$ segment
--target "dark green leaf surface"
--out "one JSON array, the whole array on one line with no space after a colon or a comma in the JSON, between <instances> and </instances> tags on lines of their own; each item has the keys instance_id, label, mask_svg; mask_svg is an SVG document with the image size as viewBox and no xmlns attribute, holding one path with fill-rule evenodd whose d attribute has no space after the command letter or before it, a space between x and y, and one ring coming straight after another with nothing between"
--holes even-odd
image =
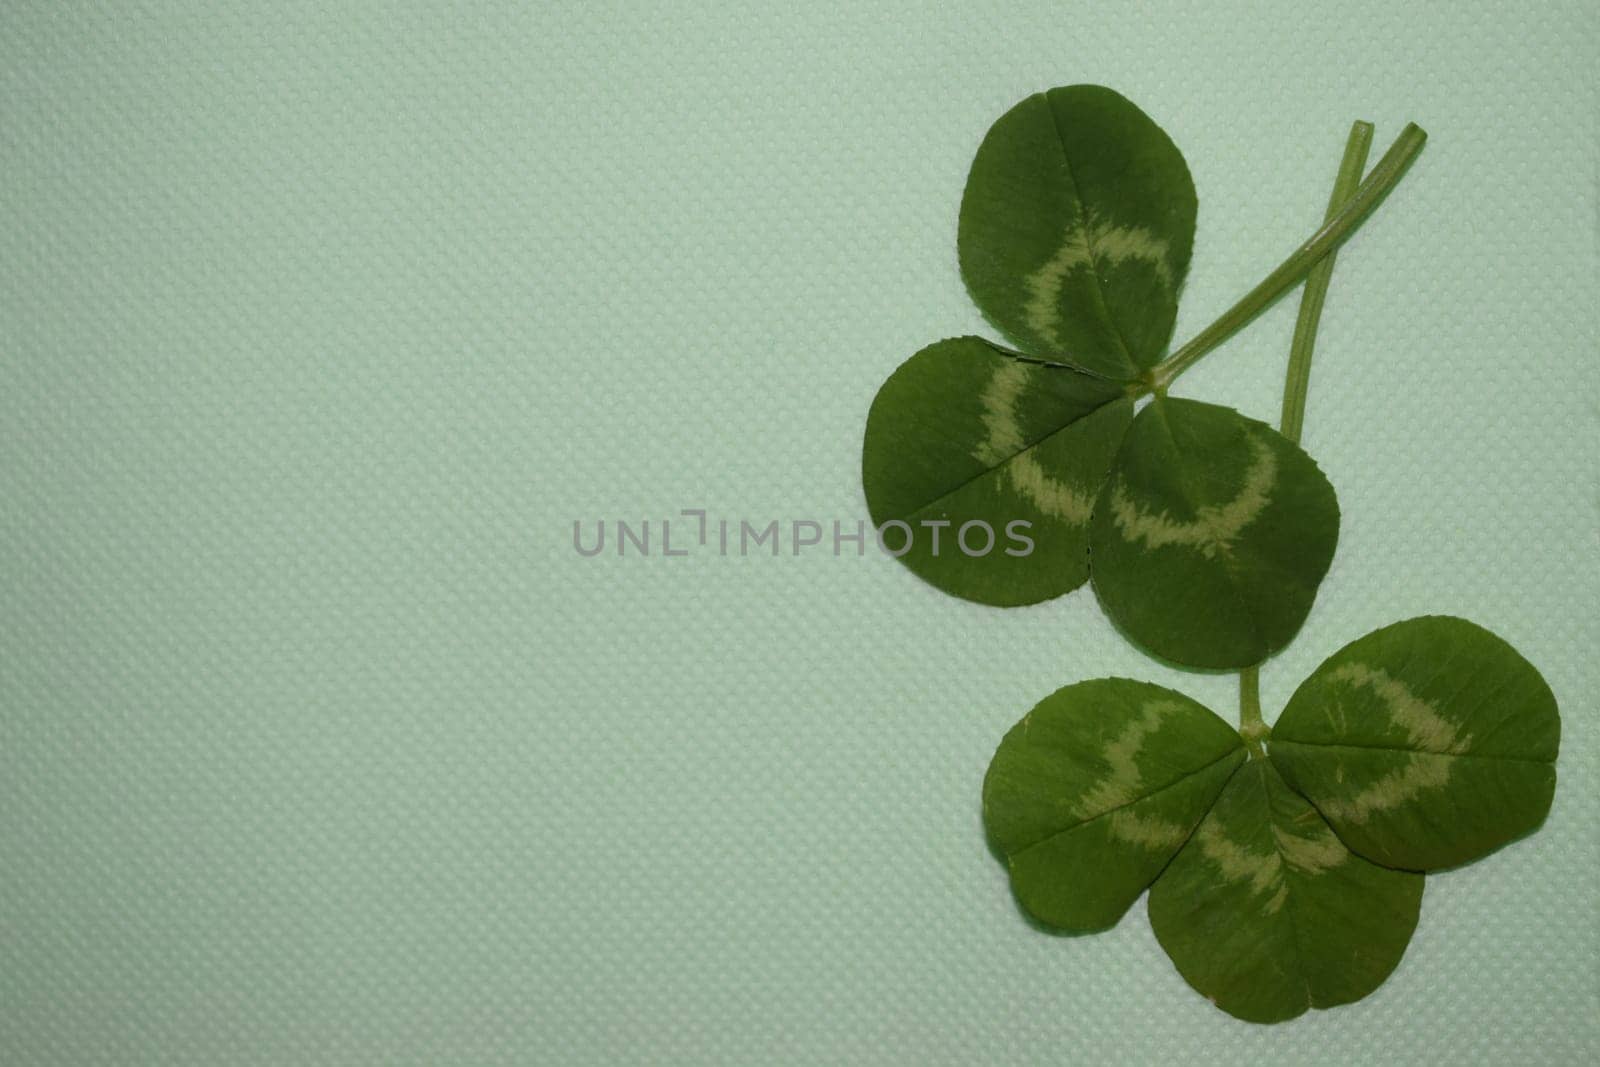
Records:
<instances>
[{"instance_id":1,"label":"dark green leaf surface","mask_svg":"<svg viewBox=\"0 0 1600 1067\"><path fill-rule=\"evenodd\" d=\"M1554 695L1537 670L1502 639L1464 619L1439 616L1406 620L1366 635L1331 656L1299 687L1272 730L1271 757L1289 783L1312 801L1351 849L1385 865L1423 870L1465 863L1539 826L1550 809L1561 725Z\"/></svg>"},{"instance_id":2,"label":"dark green leaf surface","mask_svg":"<svg viewBox=\"0 0 1600 1067\"><path fill-rule=\"evenodd\" d=\"M1120 385L1076 371L1018 360L975 336L937 342L908 359L881 387L869 413L863 449L863 483L874 525L898 519L912 526L912 548L900 559L920 576L946 592L988 604L1007 606L1039 602L1075 589L1087 579L1088 532L1094 501L1133 410ZM987 522L996 543L986 554L969 555L958 540L963 526ZM1025 521L1032 550L1007 535L1008 525ZM974 553L985 543L984 528L973 526L965 540ZM888 548L899 551L906 534L898 528L884 532Z\"/></svg>"},{"instance_id":3,"label":"dark green leaf surface","mask_svg":"<svg viewBox=\"0 0 1600 1067\"><path fill-rule=\"evenodd\" d=\"M1104 87L1081 85L1054 89L1024 99L991 126L974 159L962 201L958 240L961 271L971 295L984 314L1018 346L1037 355L1053 354L1098 373L1128 379L1158 362L1173 332L1178 292L1190 262L1197 206L1193 183L1181 154L1164 132L1129 100Z\"/></svg>"},{"instance_id":4,"label":"dark green leaf surface","mask_svg":"<svg viewBox=\"0 0 1600 1067\"><path fill-rule=\"evenodd\" d=\"M1270 427L1227 408L1192 401L1157 397L1134 419L1103 488L1091 529L1092 578L1103 607L1129 638L1160 657L1195 668L1242 668L1256 664L1287 644L1303 623L1333 556L1340 517L1334 491L1312 459Z\"/></svg>"},{"instance_id":5,"label":"dark green leaf surface","mask_svg":"<svg viewBox=\"0 0 1600 1067\"><path fill-rule=\"evenodd\" d=\"M983 808L989 835L1006 859L1014 892L1024 908L1043 923L1068 930L1089 931L1113 925L1182 845L1245 756L1239 736L1209 710L1182 694L1155 685L1122 679L1098 679L1064 687L1042 701L1004 737L984 781Z\"/></svg>"},{"instance_id":6,"label":"dark green leaf surface","mask_svg":"<svg viewBox=\"0 0 1600 1067\"><path fill-rule=\"evenodd\" d=\"M1397 965L1416 926L1424 876L1380 867L1349 852L1309 803L1289 789L1266 760L1251 760L1232 777L1211 811L1151 889L1147 908L1157 937L1185 979L1222 1010L1253 1022L1275 1022L1295 1017L1311 1007L1323 1008L1358 1000L1380 985Z\"/></svg>"}]
</instances>

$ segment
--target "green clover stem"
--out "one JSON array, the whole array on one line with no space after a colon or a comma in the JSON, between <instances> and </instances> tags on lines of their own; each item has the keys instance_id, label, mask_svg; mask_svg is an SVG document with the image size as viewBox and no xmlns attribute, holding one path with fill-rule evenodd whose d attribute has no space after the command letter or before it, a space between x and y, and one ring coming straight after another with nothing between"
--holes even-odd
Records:
<instances>
[{"instance_id":1,"label":"green clover stem","mask_svg":"<svg viewBox=\"0 0 1600 1067\"><path fill-rule=\"evenodd\" d=\"M1318 327L1337 253L1330 252L1313 266L1306 280L1292 341L1283 397L1280 432L1291 441L1299 443L1302 431L1312 358ZM1326 214L1326 220L1331 221L1359 188L1369 151L1374 127L1369 122L1357 121L1352 126Z\"/></svg>"},{"instance_id":2,"label":"green clover stem","mask_svg":"<svg viewBox=\"0 0 1600 1067\"><path fill-rule=\"evenodd\" d=\"M1397 184L1426 142L1426 133L1412 122L1404 130L1347 202L1324 223L1322 227L1261 282L1219 318L1147 373L1145 381L1151 391L1163 391L1181 374L1236 333L1307 275L1314 267L1350 237Z\"/></svg>"},{"instance_id":3,"label":"green clover stem","mask_svg":"<svg viewBox=\"0 0 1600 1067\"><path fill-rule=\"evenodd\" d=\"M1306 280L1291 346L1280 421L1280 433L1297 444L1302 432L1311 365L1320 319L1336 258L1331 250L1311 268ZM1370 148L1373 125L1359 120L1352 125L1326 213L1323 232L1342 215L1396 153L1413 129L1420 135L1407 160L1422 146L1421 130L1409 125L1365 184L1360 180ZM1272 732L1263 720L1259 695L1259 666L1240 671L1240 732L1254 759L1264 756L1262 744ZM1405 159L1392 172L1394 181L1404 172Z\"/></svg>"},{"instance_id":4,"label":"green clover stem","mask_svg":"<svg viewBox=\"0 0 1600 1067\"><path fill-rule=\"evenodd\" d=\"M1253 759L1265 758L1262 742L1270 736L1270 729L1263 721L1259 696L1259 668L1252 667L1240 672L1240 722L1239 733L1245 742Z\"/></svg>"}]
</instances>

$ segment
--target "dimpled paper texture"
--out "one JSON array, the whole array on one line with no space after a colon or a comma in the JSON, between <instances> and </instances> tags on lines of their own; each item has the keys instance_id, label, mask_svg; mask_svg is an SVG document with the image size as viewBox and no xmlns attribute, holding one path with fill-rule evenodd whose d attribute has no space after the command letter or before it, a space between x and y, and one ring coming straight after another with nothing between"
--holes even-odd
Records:
<instances>
[{"instance_id":1,"label":"dimpled paper texture","mask_svg":"<svg viewBox=\"0 0 1600 1067\"><path fill-rule=\"evenodd\" d=\"M1597 13L1593 5L1013 5L1003 12L879 4L691 10L689 5L83 4L20 0L0 17L0 1061L9 1064L383 1064L1576 1063L1598 1051L1596 540ZM992 610L944 597L889 560L846 554L660 557L659 521L688 507L751 522L861 519L860 438L874 390L904 358L936 338L984 329L955 268L956 213L968 165L987 125L1026 93L1076 81L1115 86L1160 122L1188 157L1202 207L1177 338L1190 337L1317 226L1351 120L1375 121L1378 152L1413 118L1432 136L1410 177L1338 259L1313 377L1305 441L1341 494L1340 551L1303 633L1262 672L1269 719L1321 659L1368 629L1426 612L1458 613L1494 628L1543 670L1564 712L1559 792L1545 828L1475 865L1430 879L1416 936L1394 977L1362 1003L1267 1029L1232 1020L1188 989L1154 940L1141 901L1110 933L1051 937L1025 922L982 835L980 779L1004 730L1058 685L1112 673L1175 685L1233 718L1233 679L1164 669L1125 644L1086 591L1030 609ZM1275 420L1296 300L1286 299L1176 389ZM656 520L651 558L577 555L573 520Z\"/></svg>"}]
</instances>

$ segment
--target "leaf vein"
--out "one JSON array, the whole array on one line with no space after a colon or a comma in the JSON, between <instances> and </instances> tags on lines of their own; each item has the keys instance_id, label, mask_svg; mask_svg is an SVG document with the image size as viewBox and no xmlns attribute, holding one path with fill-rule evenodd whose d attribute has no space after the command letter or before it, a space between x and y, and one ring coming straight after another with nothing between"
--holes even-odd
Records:
<instances>
[{"instance_id":1,"label":"leaf vein","mask_svg":"<svg viewBox=\"0 0 1600 1067\"><path fill-rule=\"evenodd\" d=\"M1038 839L1007 853L1013 859L1032 849L1056 839L1071 831L1156 797L1211 769L1240 752L1241 747L1235 747L1220 757L1173 780L1146 794L1053 831Z\"/></svg>"}]
</instances>

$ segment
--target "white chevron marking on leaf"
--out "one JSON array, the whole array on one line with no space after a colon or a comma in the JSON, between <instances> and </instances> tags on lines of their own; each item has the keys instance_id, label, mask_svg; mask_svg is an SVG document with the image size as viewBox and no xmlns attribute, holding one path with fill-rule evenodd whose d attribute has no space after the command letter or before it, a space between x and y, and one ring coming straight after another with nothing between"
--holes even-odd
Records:
<instances>
[{"instance_id":1,"label":"white chevron marking on leaf","mask_svg":"<svg viewBox=\"0 0 1600 1067\"><path fill-rule=\"evenodd\" d=\"M1127 807L1113 812L1108 819L1108 828L1111 836L1117 840L1155 850L1169 850L1182 843L1188 831L1183 825L1154 815L1140 815Z\"/></svg>"},{"instance_id":2,"label":"white chevron marking on leaf","mask_svg":"<svg viewBox=\"0 0 1600 1067\"><path fill-rule=\"evenodd\" d=\"M1264 908L1269 915L1280 909L1287 898L1283 884L1283 862L1277 851L1262 853L1247 848L1227 836L1216 819L1209 818L1202 822L1194 837L1202 855L1214 863L1225 880L1232 882L1248 882L1253 893L1262 893L1277 890L1265 903Z\"/></svg>"},{"instance_id":3,"label":"white chevron marking on leaf","mask_svg":"<svg viewBox=\"0 0 1600 1067\"><path fill-rule=\"evenodd\" d=\"M1033 366L1005 358L992 376L980 397L983 408L982 420L986 434L971 455L989 467L1004 466L1014 489L1048 517L1055 518L1072 525L1086 525L1091 518L1094 501L1091 497L1046 472L1024 439L1015 409L1034 370Z\"/></svg>"},{"instance_id":4,"label":"white chevron marking on leaf","mask_svg":"<svg viewBox=\"0 0 1600 1067\"><path fill-rule=\"evenodd\" d=\"M1316 874L1337 867L1348 858L1349 853L1330 832L1324 831L1312 824L1316 817L1314 813L1307 811L1305 820L1313 836L1303 836L1283 828L1275 821L1272 826L1276 843L1286 862L1292 867L1307 874Z\"/></svg>"},{"instance_id":5,"label":"white chevron marking on leaf","mask_svg":"<svg viewBox=\"0 0 1600 1067\"><path fill-rule=\"evenodd\" d=\"M1093 498L1078 491L1063 481L1048 474L1031 453L1024 453L1011 463L1009 473L1013 486L1026 497L1045 515L1075 526L1087 526L1092 516Z\"/></svg>"},{"instance_id":6,"label":"white chevron marking on leaf","mask_svg":"<svg viewBox=\"0 0 1600 1067\"><path fill-rule=\"evenodd\" d=\"M994 372L980 397L983 408L982 421L987 435L973 453L974 457L989 466L999 465L1023 450L1026 445L1017 419L1016 406L1032 375L1033 367L1016 360L1002 358L1000 366Z\"/></svg>"},{"instance_id":7,"label":"white chevron marking on leaf","mask_svg":"<svg viewBox=\"0 0 1600 1067\"><path fill-rule=\"evenodd\" d=\"M1318 801L1323 813L1331 819L1343 819L1359 825L1373 814L1398 808L1425 790L1441 787L1449 782L1452 770L1449 756L1429 753L1411 754L1404 768L1386 774L1348 798L1329 797Z\"/></svg>"},{"instance_id":8,"label":"white chevron marking on leaf","mask_svg":"<svg viewBox=\"0 0 1600 1067\"><path fill-rule=\"evenodd\" d=\"M1331 680L1357 687L1366 687L1378 695L1390 717L1422 751L1411 755L1404 767L1387 773L1349 798L1331 798L1324 806L1325 814L1360 824L1374 813L1393 810L1425 790L1442 787L1449 782L1453 768L1449 757L1471 751L1472 735L1461 733L1460 725L1444 718L1433 704L1417 696L1409 687L1383 670L1358 663L1345 663L1328 674Z\"/></svg>"},{"instance_id":9,"label":"white chevron marking on leaf","mask_svg":"<svg viewBox=\"0 0 1600 1067\"><path fill-rule=\"evenodd\" d=\"M1107 826L1110 834L1115 839L1153 849L1169 849L1182 842L1187 833L1186 826L1157 815L1136 813L1130 806L1140 799L1143 776L1136 760L1146 739L1159 728L1162 720L1170 713L1183 710L1181 705L1170 701L1155 701L1143 706L1138 714L1106 748L1101 756L1109 772L1081 797L1079 808L1089 819L1110 810Z\"/></svg>"},{"instance_id":10,"label":"white chevron marking on leaf","mask_svg":"<svg viewBox=\"0 0 1600 1067\"><path fill-rule=\"evenodd\" d=\"M1062 345L1060 297L1068 275L1081 268L1102 269L1130 260L1139 260L1151 265L1169 292L1173 287L1169 244L1146 228L1113 224L1090 216L1085 227L1073 221L1064 232L1061 246L1045 264L1024 279L1029 295L1023 309L1029 326L1042 338L1056 345Z\"/></svg>"},{"instance_id":11,"label":"white chevron marking on leaf","mask_svg":"<svg viewBox=\"0 0 1600 1067\"><path fill-rule=\"evenodd\" d=\"M1153 548L1177 546L1192 548L1211 558L1230 552L1236 539L1265 509L1277 480L1277 457L1267 443L1253 436L1249 438L1252 452L1252 461L1237 496L1226 504L1202 506L1192 520L1180 520L1145 509L1132 499L1120 477L1112 495L1112 513L1117 526L1126 540Z\"/></svg>"},{"instance_id":12,"label":"white chevron marking on leaf","mask_svg":"<svg viewBox=\"0 0 1600 1067\"><path fill-rule=\"evenodd\" d=\"M1434 705L1414 694L1407 685L1381 669L1358 663L1345 663L1327 675L1333 681L1371 689L1383 702L1391 720L1405 730L1412 743L1425 752L1444 754L1463 754L1471 749L1472 735L1461 735L1459 725L1441 715Z\"/></svg>"},{"instance_id":13,"label":"white chevron marking on leaf","mask_svg":"<svg viewBox=\"0 0 1600 1067\"><path fill-rule=\"evenodd\" d=\"M1101 756L1110 773L1098 781L1082 796L1081 807L1087 817L1127 805L1139 798L1144 778L1136 761L1146 738L1157 730L1165 717L1175 711L1181 711L1182 707L1174 702L1157 700L1143 706L1139 714L1131 719L1114 740L1109 743Z\"/></svg>"}]
</instances>

